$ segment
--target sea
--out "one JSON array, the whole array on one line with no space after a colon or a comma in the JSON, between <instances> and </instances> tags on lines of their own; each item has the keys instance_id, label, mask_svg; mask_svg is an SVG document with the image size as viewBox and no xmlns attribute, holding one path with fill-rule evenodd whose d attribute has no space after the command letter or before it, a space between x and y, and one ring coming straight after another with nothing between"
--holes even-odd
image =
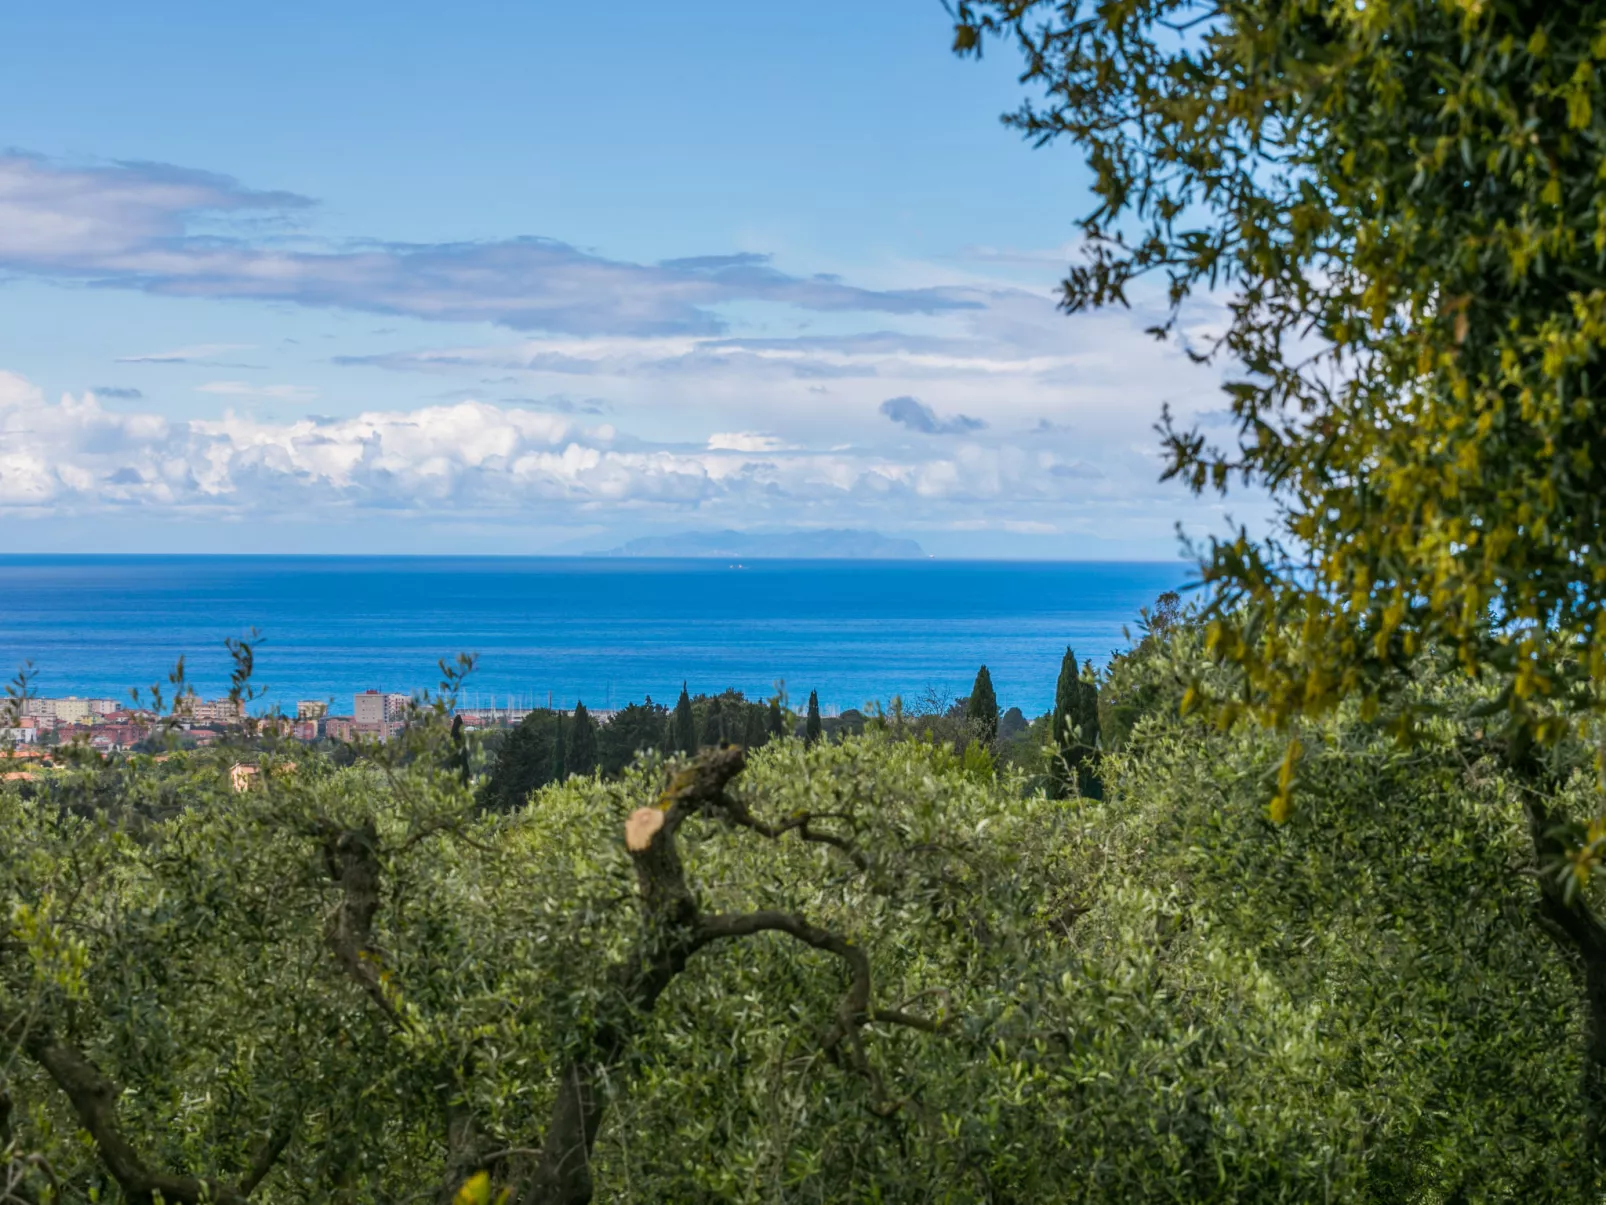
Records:
<instances>
[{"instance_id":1,"label":"sea","mask_svg":"<svg viewBox=\"0 0 1606 1205\"><path fill-rule=\"evenodd\" d=\"M438 660L472 652L478 660L461 697L467 705L614 708L647 698L672 704L684 682L694 694L736 688L755 699L781 692L799 709L812 689L828 713L900 696L908 703L967 695L978 667L987 664L1001 705L1036 714L1049 709L1064 649L1100 664L1130 643L1142 609L1164 591L1185 587L1193 571L1187 563L749 560L594 558L0 555L0 672L32 663L37 694L127 698L130 689L164 681L181 655L191 684L206 698L226 692L231 662L223 641L256 630L257 709L320 699L349 714L352 694L368 689L409 693L439 686Z\"/></svg>"}]
</instances>

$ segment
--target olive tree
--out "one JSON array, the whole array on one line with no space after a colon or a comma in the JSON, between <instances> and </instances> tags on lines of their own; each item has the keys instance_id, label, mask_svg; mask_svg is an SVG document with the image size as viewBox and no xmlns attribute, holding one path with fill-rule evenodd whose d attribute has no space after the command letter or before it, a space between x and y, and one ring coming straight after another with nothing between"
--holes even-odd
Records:
<instances>
[{"instance_id":1,"label":"olive tree","mask_svg":"<svg viewBox=\"0 0 1606 1205\"><path fill-rule=\"evenodd\" d=\"M228 755L84 761L39 792L0 791L0 885L14 934L0 952L0 1031L15 1054L6 1075L28 1124L15 1149L45 1151L50 1169L23 1168L32 1190L145 1204L249 1199L399 1200L430 1184L442 1202L476 1181L511 1202L581 1202L593 1199L596 1143L650 1050L659 999L734 944L785 942L809 959L790 968L769 1004L807 1050L808 1076L850 1081L829 1090L851 1113L889 1125L912 1105L908 1087L879 1047L906 1030L922 1040L948 1042L984 932L1005 952L1014 923L998 902L1023 898L1005 866L1014 856L974 832L989 792L916 747L890 763L823 744L809 756L836 759L842 774L796 766L746 787L747 753L730 746L681 763L648 762L616 784L576 778L519 813L484 813L463 778L450 727L440 714L416 717L404 740L346 768L259 750L253 785L240 791ZM693 1027L699 1041L720 1042L718 1012ZM770 748L796 763L803 746L783 740ZM933 792L934 767L954 780Z\"/></svg>"},{"instance_id":2,"label":"olive tree","mask_svg":"<svg viewBox=\"0 0 1606 1205\"><path fill-rule=\"evenodd\" d=\"M1589 1125L1606 1162L1606 926L1584 885L1606 849L1606 818L1598 798L1560 810L1557 748L1571 738L1598 745L1606 702L1606 545L1600 538L1606 469L1600 353L1606 332L1605 7L1596 2L1510 4L1468 0L1128 0L958 0L956 48L977 53L991 36L1014 41L1040 98L1009 118L1028 138L1074 143L1093 172L1093 201L1081 220L1085 255L1064 280L1062 303L1071 312L1127 303L1143 288L1162 292L1169 308L1154 333L1175 337L1188 304L1205 299L1226 307L1220 335L1188 350L1225 361L1235 437L1218 446L1194 428L1163 421L1169 474L1199 492L1252 483L1278 504L1277 533L1216 539L1202 556L1211 651L1236 672L1216 685L1202 676L1183 700L1228 724L1245 717L1282 728L1350 701L1407 738L1446 700L1426 700L1407 688L1426 659L1440 659L1480 683L1468 732L1498 747L1522 784L1546 927L1579 970L1590 1009ZM1273 821L1289 818L1302 745L1291 733L1268 800Z\"/></svg>"}]
</instances>

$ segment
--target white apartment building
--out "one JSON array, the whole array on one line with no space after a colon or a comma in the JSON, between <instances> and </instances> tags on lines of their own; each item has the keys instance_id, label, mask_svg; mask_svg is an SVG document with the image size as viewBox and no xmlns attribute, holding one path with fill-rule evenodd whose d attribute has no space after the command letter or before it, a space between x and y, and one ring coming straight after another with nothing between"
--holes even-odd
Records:
<instances>
[{"instance_id":1,"label":"white apartment building","mask_svg":"<svg viewBox=\"0 0 1606 1205\"><path fill-rule=\"evenodd\" d=\"M326 717L328 713L328 702L303 700L296 703L296 719L301 720L317 720Z\"/></svg>"}]
</instances>

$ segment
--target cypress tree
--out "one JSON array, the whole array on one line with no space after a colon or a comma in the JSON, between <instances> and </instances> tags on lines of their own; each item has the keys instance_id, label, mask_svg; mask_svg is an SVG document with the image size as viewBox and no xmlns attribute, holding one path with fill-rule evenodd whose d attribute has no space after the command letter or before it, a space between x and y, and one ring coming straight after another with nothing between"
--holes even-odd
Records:
<instances>
[{"instance_id":1,"label":"cypress tree","mask_svg":"<svg viewBox=\"0 0 1606 1205\"><path fill-rule=\"evenodd\" d=\"M817 696L817 692L811 690L809 698L805 728L805 741L809 744L814 744L820 740L823 730Z\"/></svg>"},{"instance_id":2,"label":"cypress tree","mask_svg":"<svg viewBox=\"0 0 1606 1205\"><path fill-rule=\"evenodd\" d=\"M1084 665L1082 674L1078 677L1077 716L1076 721L1081 738L1077 768L1078 793L1083 796L1096 799L1102 798L1102 782L1097 773L1097 751L1100 735L1098 690L1090 661Z\"/></svg>"},{"instance_id":3,"label":"cypress tree","mask_svg":"<svg viewBox=\"0 0 1606 1205\"><path fill-rule=\"evenodd\" d=\"M749 749L755 749L764 745L769 738L766 710L762 706L754 705L745 708L746 720L743 742Z\"/></svg>"},{"instance_id":4,"label":"cypress tree","mask_svg":"<svg viewBox=\"0 0 1606 1205\"><path fill-rule=\"evenodd\" d=\"M571 717L565 750L566 771L570 774L590 775L595 772L598 762L598 731L597 726L582 702L578 702Z\"/></svg>"},{"instance_id":5,"label":"cypress tree","mask_svg":"<svg viewBox=\"0 0 1606 1205\"><path fill-rule=\"evenodd\" d=\"M778 696L770 700L768 715L768 729L770 737L777 738L786 735L785 721Z\"/></svg>"},{"instance_id":6,"label":"cypress tree","mask_svg":"<svg viewBox=\"0 0 1606 1205\"><path fill-rule=\"evenodd\" d=\"M552 780L561 783L567 778L566 741L566 733L561 710L556 717L552 747Z\"/></svg>"},{"instance_id":7,"label":"cypress tree","mask_svg":"<svg viewBox=\"0 0 1606 1205\"><path fill-rule=\"evenodd\" d=\"M966 717L975 724L980 738L985 745L992 746L996 742L998 730L998 704L988 669L983 664L977 673L966 707Z\"/></svg>"},{"instance_id":8,"label":"cypress tree","mask_svg":"<svg viewBox=\"0 0 1606 1205\"><path fill-rule=\"evenodd\" d=\"M1101 794L1101 786L1093 772L1092 764L1099 733L1097 688L1090 679L1085 679L1072 649L1068 647L1064 656L1057 684L1052 729L1053 755L1050 776L1056 798L1069 798L1073 793L1097 797Z\"/></svg>"},{"instance_id":9,"label":"cypress tree","mask_svg":"<svg viewBox=\"0 0 1606 1205\"><path fill-rule=\"evenodd\" d=\"M697 739L695 719L685 682L683 686L671 721L670 743L673 749L689 756L697 752Z\"/></svg>"},{"instance_id":10,"label":"cypress tree","mask_svg":"<svg viewBox=\"0 0 1606 1205\"><path fill-rule=\"evenodd\" d=\"M1079 696L1079 673L1074 651L1068 646L1063 658L1056 687L1054 708L1052 717L1050 777L1054 798L1069 798L1076 775L1072 759L1073 731L1076 727Z\"/></svg>"},{"instance_id":11,"label":"cypress tree","mask_svg":"<svg viewBox=\"0 0 1606 1205\"><path fill-rule=\"evenodd\" d=\"M701 745L705 747L717 747L726 742L723 709L719 696L715 696L709 699L705 709L703 720Z\"/></svg>"}]
</instances>

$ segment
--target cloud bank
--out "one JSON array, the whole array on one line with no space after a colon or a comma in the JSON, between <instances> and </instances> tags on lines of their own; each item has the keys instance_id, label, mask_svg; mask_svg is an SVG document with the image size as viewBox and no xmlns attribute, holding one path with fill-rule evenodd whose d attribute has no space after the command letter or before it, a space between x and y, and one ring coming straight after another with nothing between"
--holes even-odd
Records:
<instances>
[{"instance_id":1,"label":"cloud bank","mask_svg":"<svg viewBox=\"0 0 1606 1205\"><path fill-rule=\"evenodd\" d=\"M553 523L624 513L675 521L822 522L875 513L887 525L927 524L973 527L980 521L1016 531L1028 511L1037 531L1056 509L1073 529L1088 507L1147 507L1109 478L1066 477L1068 461L1050 451L956 440L927 455L887 453L870 448L801 448L757 432L715 432L699 447L654 444L622 435L609 424L587 425L556 413L470 401L338 418L309 417L277 423L231 413L217 419L174 421L157 414L110 411L92 394L49 401L36 386L16 374L0 372L0 514L64 516L120 512L261 519L287 515L309 520L369 514L446 514Z\"/></svg>"}]
</instances>

